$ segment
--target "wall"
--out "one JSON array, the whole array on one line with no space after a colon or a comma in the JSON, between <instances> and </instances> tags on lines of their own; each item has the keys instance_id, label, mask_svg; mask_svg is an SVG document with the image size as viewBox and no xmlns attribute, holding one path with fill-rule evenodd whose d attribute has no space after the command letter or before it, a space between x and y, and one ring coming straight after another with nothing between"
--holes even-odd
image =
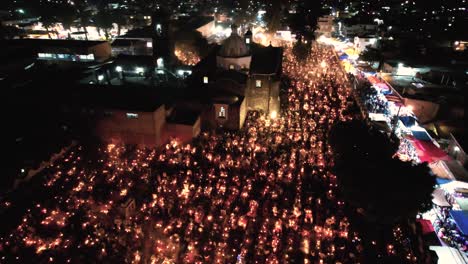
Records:
<instances>
[{"instance_id":1,"label":"wall","mask_svg":"<svg viewBox=\"0 0 468 264\"><path fill-rule=\"evenodd\" d=\"M109 42L104 42L100 44L89 48L88 51L89 54L94 54L96 62L97 61L104 61L110 58L111 56L112 51L111 46Z\"/></svg>"},{"instance_id":2,"label":"wall","mask_svg":"<svg viewBox=\"0 0 468 264\"><path fill-rule=\"evenodd\" d=\"M217 56L217 66L225 69L227 70L231 69L229 68L230 64L235 66L235 70L250 69L251 57L251 56L242 57L238 58L228 58Z\"/></svg>"},{"instance_id":3,"label":"wall","mask_svg":"<svg viewBox=\"0 0 468 264\"><path fill-rule=\"evenodd\" d=\"M154 132L156 139L156 145L160 145L163 143L162 140L162 130L165 124L166 120L165 106L163 105L162 104L154 113L153 111Z\"/></svg>"},{"instance_id":4,"label":"wall","mask_svg":"<svg viewBox=\"0 0 468 264\"><path fill-rule=\"evenodd\" d=\"M246 95L247 93L247 110L261 110L266 113L273 110L279 112L279 81L274 80L272 75L253 75L248 79ZM256 85L256 80L262 80L262 87L257 89ZM270 103L270 105L267 104Z\"/></svg>"},{"instance_id":5,"label":"wall","mask_svg":"<svg viewBox=\"0 0 468 264\"><path fill-rule=\"evenodd\" d=\"M165 122L164 113L164 106L160 106L155 112L144 112L128 111L112 110L108 112L112 112L111 116L106 116L99 120L96 128L98 136L100 136L103 141L122 141L128 144L157 145L161 145L161 129ZM138 114L138 118L127 118L127 113L134 113Z\"/></svg>"},{"instance_id":6,"label":"wall","mask_svg":"<svg viewBox=\"0 0 468 264\"><path fill-rule=\"evenodd\" d=\"M239 128L242 128L244 124L247 112L247 100L244 99L240 106L239 113Z\"/></svg>"},{"instance_id":7,"label":"wall","mask_svg":"<svg viewBox=\"0 0 468 264\"><path fill-rule=\"evenodd\" d=\"M165 131L164 132L166 135L165 139L169 139L170 137L174 137L180 139L182 142L187 143L191 141L196 135L194 135L194 126L181 124L167 123L165 127Z\"/></svg>"}]
</instances>

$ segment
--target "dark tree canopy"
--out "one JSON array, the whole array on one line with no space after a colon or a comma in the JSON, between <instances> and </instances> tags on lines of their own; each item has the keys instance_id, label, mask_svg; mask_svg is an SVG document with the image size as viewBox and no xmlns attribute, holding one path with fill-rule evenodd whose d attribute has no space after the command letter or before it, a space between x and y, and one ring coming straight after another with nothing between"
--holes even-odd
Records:
<instances>
[{"instance_id":1,"label":"dark tree canopy","mask_svg":"<svg viewBox=\"0 0 468 264\"><path fill-rule=\"evenodd\" d=\"M317 26L317 19L325 13L323 6L320 0L310 0L308 1L302 1L298 4L296 9L296 13L290 15L288 23L290 28L292 32L299 36L302 36L306 39L314 39L314 32Z\"/></svg>"},{"instance_id":2,"label":"dark tree canopy","mask_svg":"<svg viewBox=\"0 0 468 264\"><path fill-rule=\"evenodd\" d=\"M431 205L433 187L436 179L431 174L426 163L415 165L410 162L405 162L393 157L398 148L398 140L391 140L384 134L367 126L363 121L339 122L331 129L329 142L335 154L335 165L334 169L343 192L346 199L356 207L364 209L364 213L369 221L374 221L384 224L391 224L400 220L414 217L418 211L426 211Z\"/></svg>"}]
</instances>

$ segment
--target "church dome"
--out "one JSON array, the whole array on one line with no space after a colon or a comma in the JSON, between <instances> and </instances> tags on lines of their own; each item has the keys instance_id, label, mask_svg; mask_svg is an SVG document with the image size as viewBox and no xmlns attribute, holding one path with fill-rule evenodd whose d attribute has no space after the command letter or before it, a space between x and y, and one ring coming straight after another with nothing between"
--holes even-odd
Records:
<instances>
[{"instance_id":1,"label":"church dome","mask_svg":"<svg viewBox=\"0 0 468 264\"><path fill-rule=\"evenodd\" d=\"M241 57L248 56L249 54L249 50L246 44L244 39L238 35L237 30L237 26L233 25L230 27L232 28L232 32L230 36L225 40L224 41L219 52L219 56L224 57Z\"/></svg>"}]
</instances>

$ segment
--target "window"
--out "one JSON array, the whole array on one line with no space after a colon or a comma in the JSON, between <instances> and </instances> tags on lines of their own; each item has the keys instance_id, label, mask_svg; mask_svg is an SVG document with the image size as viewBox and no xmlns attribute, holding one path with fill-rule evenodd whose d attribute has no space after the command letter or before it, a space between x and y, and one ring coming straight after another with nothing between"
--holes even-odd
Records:
<instances>
[{"instance_id":1,"label":"window","mask_svg":"<svg viewBox=\"0 0 468 264\"><path fill-rule=\"evenodd\" d=\"M109 117L113 115L113 112L111 111L104 111L104 116L105 116Z\"/></svg>"},{"instance_id":2,"label":"window","mask_svg":"<svg viewBox=\"0 0 468 264\"><path fill-rule=\"evenodd\" d=\"M147 41L146 46L148 48L152 48L153 46L153 45L152 41Z\"/></svg>"},{"instance_id":3,"label":"window","mask_svg":"<svg viewBox=\"0 0 468 264\"><path fill-rule=\"evenodd\" d=\"M138 118L138 114L134 113L126 113L127 118L130 119L137 119Z\"/></svg>"},{"instance_id":4,"label":"window","mask_svg":"<svg viewBox=\"0 0 468 264\"><path fill-rule=\"evenodd\" d=\"M221 106L223 107L220 107L220 110L218 114L218 118L226 118L226 111L225 107Z\"/></svg>"},{"instance_id":5,"label":"window","mask_svg":"<svg viewBox=\"0 0 468 264\"><path fill-rule=\"evenodd\" d=\"M256 82L255 83L257 88L261 88L262 86L262 81L260 80L256 80Z\"/></svg>"},{"instance_id":6,"label":"window","mask_svg":"<svg viewBox=\"0 0 468 264\"><path fill-rule=\"evenodd\" d=\"M204 76L203 78L203 82L204 84L208 84L208 80L209 81L207 76Z\"/></svg>"},{"instance_id":7,"label":"window","mask_svg":"<svg viewBox=\"0 0 468 264\"><path fill-rule=\"evenodd\" d=\"M250 38L246 38L246 44L250 44Z\"/></svg>"},{"instance_id":8,"label":"window","mask_svg":"<svg viewBox=\"0 0 468 264\"><path fill-rule=\"evenodd\" d=\"M235 66L232 64L230 64L229 67L230 70L234 70Z\"/></svg>"}]
</instances>

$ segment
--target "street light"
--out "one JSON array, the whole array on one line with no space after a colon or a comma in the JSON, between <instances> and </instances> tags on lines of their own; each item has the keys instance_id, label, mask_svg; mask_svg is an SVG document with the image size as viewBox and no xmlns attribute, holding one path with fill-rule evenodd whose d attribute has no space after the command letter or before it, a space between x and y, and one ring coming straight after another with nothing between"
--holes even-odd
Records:
<instances>
[{"instance_id":1,"label":"street light","mask_svg":"<svg viewBox=\"0 0 468 264\"><path fill-rule=\"evenodd\" d=\"M115 70L118 72L122 72L123 70L121 66L116 66Z\"/></svg>"}]
</instances>

